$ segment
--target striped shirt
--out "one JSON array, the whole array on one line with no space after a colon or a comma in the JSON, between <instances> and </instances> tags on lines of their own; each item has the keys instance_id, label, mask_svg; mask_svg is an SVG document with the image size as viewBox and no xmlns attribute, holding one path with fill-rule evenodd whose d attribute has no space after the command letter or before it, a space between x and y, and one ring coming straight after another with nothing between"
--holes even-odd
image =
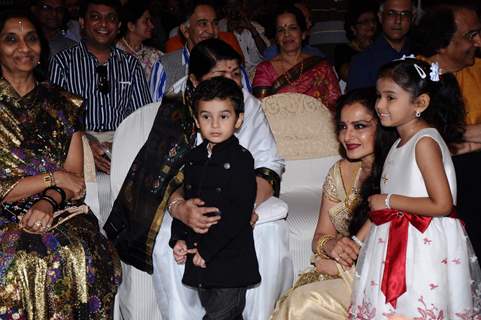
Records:
<instances>
[{"instance_id":1,"label":"striped shirt","mask_svg":"<svg viewBox=\"0 0 481 320\"><path fill-rule=\"evenodd\" d=\"M60 86L67 90L84 98L86 107L85 122L86 130L97 131L112 131L116 129L122 120L134 111L152 101L140 62L133 56L115 47L111 47L111 54L106 64L107 68L107 77L110 89L107 94L100 92L98 88L99 78L95 68L100 64L95 56L88 51L84 43L80 42L79 44L69 49L60 52L51 58L49 66L49 77L51 82Z\"/></svg>"},{"instance_id":2,"label":"striped shirt","mask_svg":"<svg viewBox=\"0 0 481 320\"><path fill-rule=\"evenodd\" d=\"M154 101L161 101L163 96L170 88L166 88L167 80L167 74L160 60L158 60L153 66L150 81L150 91L152 95ZM189 74L188 73L188 66L190 59L190 53L185 45L182 50L182 67L185 71L185 75ZM247 89L250 92L252 92L252 86L248 75L244 67L241 64L240 69L242 77L242 81L243 87Z\"/></svg>"}]
</instances>

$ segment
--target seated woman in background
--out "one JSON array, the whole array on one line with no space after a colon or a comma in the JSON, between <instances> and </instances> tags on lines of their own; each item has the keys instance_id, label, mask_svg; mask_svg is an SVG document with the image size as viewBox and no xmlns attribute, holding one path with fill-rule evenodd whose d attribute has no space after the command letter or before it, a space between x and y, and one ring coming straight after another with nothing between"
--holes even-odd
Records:
<instances>
[{"instance_id":1,"label":"seated woman in background","mask_svg":"<svg viewBox=\"0 0 481 320\"><path fill-rule=\"evenodd\" d=\"M276 34L275 39L279 47L280 53L270 61L264 61L257 66L253 82L253 90L256 97L261 98L278 93L292 92L305 94L321 100L324 105L333 111L336 100L340 95L338 80L332 67L326 60L318 56L312 56L302 52L302 43L306 36L306 24L304 16L298 8L289 5L280 7L276 15Z\"/></svg>"},{"instance_id":2,"label":"seated woman in background","mask_svg":"<svg viewBox=\"0 0 481 320\"><path fill-rule=\"evenodd\" d=\"M352 2L352 4L346 12L344 27L346 36L350 42L346 44L344 43L336 46L334 55L336 71L342 81L347 82L348 75L351 59L355 54L359 53L368 47L373 41L378 27L377 12L377 5L369 1L360 1L356 2Z\"/></svg>"},{"instance_id":3,"label":"seated woman in background","mask_svg":"<svg viewBox=\"0 0 481 320\"><path fill-rule=\"evenodd\" d=\"M396 137L396 131L382 128L374 109L376 94L374 88L366 88L352 91L340 98L336 106L336 118L338 138L345 152L346 159L340 160L333 165L325 179L318 223L312 242L312 249L315 255L312 263L316 266L301 275L293 287L280 299L272 316L272 320L285 319L347 319L351 296L355 262L362 242L368 231L361 227L367 218L368 206L366 199L373 191L373 186L378 188L383 163L391 145ZM348 235L357 235L351 239Z\"/></svg>"},{"instance_id":4,"label":"seated woman in background","mask_svg":"<svg viewBox=\"0 0 481 320\"><path fill-rule=\"evenodd\" d=\"M154 26L151 20L151 15L149 9L149 1L145 0L130 0L123 5L121 12L121 37L116 44L117 48L121 49L137 57L141 64L144 70L147 82L149 81L153 64L158 61L158 60L163 54L160 50L143 44L144 41L149 39L152 37Z\"/></svg>"},{"instance_id":5,"label":"seated woman in background","mask_svg":"<svg viewBox=\"0 0 481 320\"><path fill-rule=\"evenodd\" d=\"M44 43L40 41L39 28L33 24L32 19L22 11L5 11L0 14L0 128L0 139L2 147L0 154L0 318L17 319L107 319L113 316L114 299L120 279L120 264L117 256L105 238L99 232L97 220L82 200L85 195L85 185L83 175L83 159L82 136L83 107L81 99L57 87L44 82L35 74L41 66L40 59ZM60 210L69 209L59 216Z\"/></svg>"}]
</instances>

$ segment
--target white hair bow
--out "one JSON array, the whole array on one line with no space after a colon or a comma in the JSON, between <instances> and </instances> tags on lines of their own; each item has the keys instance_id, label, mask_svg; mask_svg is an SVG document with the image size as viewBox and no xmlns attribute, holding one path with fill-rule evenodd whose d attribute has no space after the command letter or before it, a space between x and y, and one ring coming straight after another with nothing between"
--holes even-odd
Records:
<instances>
[{"instance_id":1,"label":"white hair bow","mask_svg":"<svg viewBox=\"0 0 481 320\"><path fill-rule=\"evenodd\" d=\"M430 77L431 81L438 82L440 79L440 68L438 63L436 62L432 62L430 68Z\"/></svg>"}]
</instances>

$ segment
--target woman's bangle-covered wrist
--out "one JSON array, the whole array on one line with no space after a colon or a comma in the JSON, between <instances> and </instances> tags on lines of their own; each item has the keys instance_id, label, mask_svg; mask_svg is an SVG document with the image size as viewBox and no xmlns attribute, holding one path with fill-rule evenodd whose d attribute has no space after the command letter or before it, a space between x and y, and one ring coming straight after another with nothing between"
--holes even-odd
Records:
<instances>
[{"instance_id":1,"label":"woman's bangle-covered wrist","mask_svg":"<svg viewBox=\"0 0 481 320\"><path fill-rule=\"evenodd\" d=\"M330 259L325 249L327 242L335 238L333 235L324 235L319 238L319 239L316 246L316 255L317 255L322 258L329 259Z\"/></svg>"},{"instance_id":2,"label":"woman's bangle-covered wrist","mask_svg":"<svg viewBox=\"0 0 481 320\"><path fill-rule=\"evenodd\" d=\"M43 181L45 185L46 188L52 187L56 186L56 183L54 175L52 172L46 172L43 177Z\"/></svg>"},{"instance_id":3,"label":"woman's bangle-covered wrist","mask_svg":"<svg viewBox=\"0 0 481 320\"><path fill-rule=\"evenodd\" d=\"M351 238L359 247L363 247L364 246L364 242L362 241L358 238L356 237L358 236L353 235Z\"/></svg>"},{"instance_id":4,"label":"woman's bangle-covered wrist","mask_svg":"<svg viewBox=\"0 0 481 320\"><path fill-rule=\"evenodd\" d=\"M176 198L169 203L167 207L167 210L172 217L174 217L174 213L173 212L177 206L186 201L185 199L181 198Z\"/></svg>"}]
</instances>

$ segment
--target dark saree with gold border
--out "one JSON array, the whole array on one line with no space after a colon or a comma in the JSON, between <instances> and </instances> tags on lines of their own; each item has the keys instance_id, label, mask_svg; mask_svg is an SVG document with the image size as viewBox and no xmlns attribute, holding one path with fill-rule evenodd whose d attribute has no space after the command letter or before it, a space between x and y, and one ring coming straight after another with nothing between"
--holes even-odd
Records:
<instances>
[{"instance_id":1,"label":"dark saree with gold border","mask_svg":"<svg viewBox=\"0 0 481 320\"><path fill-rule=\"evenodd\" d=\"M100 233L96 218L91 212L79 215L42 234L33 234L23 231L19 226L19 221L40 195L35 195L22 200L8 203L2 201L0 208L0 319L110 319L113 314L114 299L120 280L120 264L114 249ZM0 196L2 200L23 178L61 169L67 156L72 136L75 132L82 130L82 119L83 111L82 100L75 96L47 83L40 83L27 95L20 97L5 79L0 78Z\"/></svg>"}]
</instances>

